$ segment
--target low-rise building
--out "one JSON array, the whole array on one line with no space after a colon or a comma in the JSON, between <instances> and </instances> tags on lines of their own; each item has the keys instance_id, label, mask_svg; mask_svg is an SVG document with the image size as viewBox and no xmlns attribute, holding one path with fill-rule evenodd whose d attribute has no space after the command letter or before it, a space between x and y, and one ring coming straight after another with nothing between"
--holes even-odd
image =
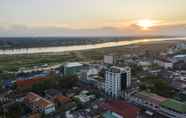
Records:
<instances>
[{"instance_id":1,"label":"low-rise building","mask_svg":"<svg viewBox=\"0 0 186 118\"><path fill-rule=\"evenodd\" d=\"M148 109L150 109L159 113L160 114L170 118L185 118L186 116L186 103L180 102L176 100L165 98L161 96L156 95L156 94L144 92L141 92L136 94L130 97L132 98L130 100L134 103L143 107L144 109L144 107Z\"/></svg>"},{"instance_id":2,"label":"low-rise building","mask_svg":"<svg viewBox=\"0 0 186 118\"><path fill-rule=\"evenodd\" d=\"M98 75L98 70L95 68L85 68L87 69L82 69L80 73L80 79L87 80L87 79L91 79Z\"/></svg>"},{"instance_id":3,"label":"low-rise building","mask_svg":"<svg viewBox=\"0 0 186 118\"><path fill-rule=\"evenodd\" d=\"M75 76L73 75L78 76L79 76L80 72L81 69L83 65L80 63L76 62L72 62L70 63L66 63L64 66L64 76Z\"/></svg>"},{"instance_id":4,"label":"low-rise building","mask_svg":"<svg viewBox=\"0 0 186 118\"><path fill-rule=\"evenodd\" d=\"M104 55L104 64L112 65L116 64L116 57L113 55Z\"/></svg>"},{"instance_id":5,"label":"low-rise building","mask_svg":"<svg viewBox=\"0 0 186 118\"><path fill-rule=\"evenodd\" d=\"M43 112L41 113L47 114L51 113L55 111L55 104L52 102L44 98L43 98L37 94L32 92L29 92L24 98L24 103L34 111L39 112Z\"/></svg>"},{"instance_id":6,"label":"low-rise building","mask_svg":"<svg viewBox=\"0 0 186 118\"><path fill-rule=\"evenodd\" d=\"M56 96L53 100L54 102L58 108L62 108L64 110L72 107L76 105L74 104L76 103L72 102L72 99L66 96L60 95L61 96Z\"/></svg>"},{"instance_id":7,"label":"low-rise building","mask_svg":"<svg viewBox=\"0 0 186 118\"><path fill-rule=\"evenodd\" d=\"M59 90L55 89L47 89L49 90L45 90L45 94L46 98L51 99L55 98L57 96L63 95L62 94Z\"/></svg>"},{"instance_id":8,"label":"low-rise building","mask_svg":"<svg viewBox=\"0 0 186 118\"><path fill-rule=\"evenodd\" d=\"M123 116L122 116L117 113L109 111L105 112L102 116L104 117L102 118L123 118Z\"/></svg>"},{"instance_id":9,"label":"low-rise building","mask_svg":"<svg viewBox=\"0 0 186 118\"><path fill-rule=\"evenodd\" d=\"M151 62L147 61L139 61L138 65L142 67L144 71L145 70L148 70L149 68L152 64Z\"/></svg>"},{"instance_id":10,"label":"low-rise building","mask_svg":"<svg viewBox=\"0 0 186 118\"><path fill-rule=\"evenodd\" d=\"M172 87L178 90L182 90L186 89L186 80L176 79L172 81L171 84Z\"/></svg>"},{"instance_id":11,"label":"low-rise building","mask_svg":"<svg viewBox=\"0 0 186 118\"><path fill-rule=\"evenodd\" d=\"M82 103L86 103L90 101L91 100L96 98L96 96L92 94L88 95L89 92L87 91L83 91L78 95L74 96L74 98L80 99L78 100Z\"/></svg>"},{"instance_id":12,"label":"low-rise building","mask_svg":"<svg viewBox=\"0 0 186 118\"><path fill-rule=\"evenodd\" d=\"M136 94L130 97L130 100L136 104L137 104L144 107L157 111L159 111L160 105L160 103L168 99L166 98L152 93L148 93L143 91L143 92L136 93Z\"/></svg>"},{"instance_id":13,"label":"low-rise building","mask_svg":"<svg viewBox=\"0 0 186 118\"><path fill-rule=\"evenodd\" d=\"M155 60L154 63L158 64L159 66L164 68L167 69L171 68L169 69L173 68L173 62L169 60L165 59L157 59L159 60Z\"/></svg>"},{"instance_id":14,"label":"low-rise building","mask_svg":"<svg viewBox=\"0 0 186 118\"><path fill-rule=\"evenodd\" d=\"M178 54L180 55L176 55L172 58L174 62L182 61L186 62L186 55L184 54Z\"/></svg>"},{"instance_id":15,"label":"low-rise building","mask_svg":"<svg viewBox=\"0 0 186 118\"><path fill-rule=\"evenodd\" d=\"M140 110L140 109L134 106L133 106L126 102L121 100L116 100L112 101L108 101L101 103L100 104L101 109L105 110L106 111L103 115L104 118L138 118Z\"/></svg>"},{"instance_id":16,"label":"low-rise building","mask_svg":"<svg viewBox=\"0 0 186 118\"><path fill-rule=\"evenodd\" d=\"M30 88L35 84L39 83L43 81L48 80L49 79L45 77L39 78L41 77L38 77L34 78L26 80L16 80L16 87L21 89L25 89Z\"/></svg>"},{"instance_id":17,"label":"low-rise building","mask_svg":"<svg viewBox=\"0 0 186 118\"><path fill-rule=\"evenodd\" d=\"M186 103L183 103L176 100L170 99L169 99L165 101L160 104L160 112L164 115L170 118L186 118Z\"/></svg>"},{"instance_id":18,"label":"low-rise building","mask_svg":"<svg viewBox=\"0 0 186 118\"><path fill-rule=\"evenodd\" d=\"M186 62L182 61L177 61L179 62L175 62L173 66L173 69L178 70L186 70Z\"/></svg>"},{"instance_id":19,"label":"low-rise building","mask_svg":"<svg viewBox=\"0 0 186 118\"><path fill-rule=\"evenodd\" d=\"M186 49L186 44L182 42L178 42L180 43L177 43L175 48L177 49L175 50L181 50Z\"/></svg>"}]
</instances>

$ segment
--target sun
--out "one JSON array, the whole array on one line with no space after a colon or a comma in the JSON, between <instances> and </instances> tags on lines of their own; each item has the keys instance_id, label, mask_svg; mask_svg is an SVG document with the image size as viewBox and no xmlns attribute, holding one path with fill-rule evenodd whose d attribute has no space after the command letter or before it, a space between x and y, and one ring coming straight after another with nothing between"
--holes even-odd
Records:
<instances>
[{"instance_id":1,"label":"sun","mask_svg":"<svg viewBox=\"0 0 186 118\"><path fill-rule=\"evenodd\" d=\"M148 19L141 19L143 20L138 20L136 25L140 27L145 30L149 29L150 27L154 26L154 22L152 20Z\"/></svg>"}]
</instances>

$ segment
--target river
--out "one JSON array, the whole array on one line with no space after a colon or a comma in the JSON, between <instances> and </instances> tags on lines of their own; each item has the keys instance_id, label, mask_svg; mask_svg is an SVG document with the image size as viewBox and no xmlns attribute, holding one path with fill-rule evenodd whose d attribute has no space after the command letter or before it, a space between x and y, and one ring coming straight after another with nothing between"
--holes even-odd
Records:
<instances>
[{"instance_id":1,"label":"river","mask_svg":"<svg viewBox=\"0 0 186 118\"><path fill-rule=\"evenodd\" d=\"M0 50L0 55L6 55L23 54L27 54L44 53L61 52L76 51L84 50L95 49L111 47L125 46L133 44L143 43L147 42L151 42L168 41L172 41L177 40L182 41L186 41L186 37L177 38L162 38L146 39L129 40L113 42L110 42L94 44L79 45L67 46L48 47L31 48L14 49Z\"/></svg>"}]
</instances>

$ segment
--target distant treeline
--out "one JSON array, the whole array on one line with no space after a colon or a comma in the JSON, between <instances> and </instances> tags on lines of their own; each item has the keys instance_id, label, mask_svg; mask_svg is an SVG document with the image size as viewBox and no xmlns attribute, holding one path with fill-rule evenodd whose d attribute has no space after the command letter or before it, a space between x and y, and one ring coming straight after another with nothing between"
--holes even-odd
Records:
<instances>
[{"instance_id":1,"label":"distant treeline","mask_svg":"<svg viewBox=\"0 0 186 118\"><path fill-rule=\"evenodd\" d=\"M132 39L150 38L167 38L167 36L162 36L154 37L150 36L148 37L10 37L12 38L2 37L0 39L0 49L6 49L23 48L41 47L62 46L75 45L89 44L102 43L112 41L133 40Z\"/></svg>"}]
</instances>

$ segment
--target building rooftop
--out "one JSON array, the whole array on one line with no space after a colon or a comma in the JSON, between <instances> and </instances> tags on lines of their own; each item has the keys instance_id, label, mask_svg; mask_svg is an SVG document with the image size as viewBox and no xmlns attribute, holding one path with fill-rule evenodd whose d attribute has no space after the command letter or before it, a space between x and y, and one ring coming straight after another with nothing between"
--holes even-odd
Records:
<instances>
[{"instance_id":1,"label":"building rooftop","mask_svg":"<svg viewBox=\"0 0 186 118\"><path fill-rule=\"evenodd\" d=\"M68 97L64 96L60 95L62 96L56 96L54 99L59 102L62 103L66 103L71 101L72 100Z\"/></svg>"},{"instance_id":2,"label":"building rooftop","mask_svg":"<svg viewBox=\"0 0 186 118\"><path fill-rule=\"evenodd\" d=\"M171 109L178 112L185 113L186 113L186 103L181 102L176 100L170 99L169 99L165 101L160 104L161 106L166 108Z\"/></svg>"},{"instance_id":3,"label":"building rooftop","mask_svg":"<svg viewBox=\"0 0 186 118\"><path fill-rule=\"evenodd\" d=\"M111 113L113 112L108 111L103 114L103 118L118 118Z\"/></svg>"},{"instance_id":4,"label":"building rooftop","mask_svg":"<svg viewBox=\"0 0 186 118\"><path fill-rule=\"evenodd\" d=\"M33 113L29 115L28 118L40 118L40 114L38 113Z\"/></svg>"},{"instance_id":5,"label":"building rooftop","mask_svg":"<svg viewBox=\"0 0 186 118\"><path fill-rule=\"evenodd\" d=\"M27 94L25 98L26 101L30 103L34 102L36 99L40 98L40 96L32 92L31 92Z\"/></svg>"},{"instance_id":6,"label":"building rooftop","mask_svg":"<svg viewBox=\"0 0 186 118\"><path fill-rule=\"evenodd\" d=\"M172 63L172 61L167 58L159 58L160 61L168 63Z\"/></svg>"},{"instance_id":7,"label":"building rooftop","mask_svg":"<svg viewBox=\"0 0 186 118\"><path fill-rule=\"evenodd\" d=\"M116 73L121 73L123 71L129 71L130 68L128 67L123 67L125 68L114 66L113 65L110 69L111 72Z\"/></svg>"},{"instance_id":8,"label":"building rooftop","mask_svg":"<svg viewBox=\"0 0 186 118\"><path fill-rule=\"evenodd\" d=\"M54 97L62 94L61 93L59 90L55 89L47 89L49 90L45 90L45 95L46 93L47 97Z\"/></svg>"},{"instance_id":9,"label":"building rooftop","mask_svg":"<svg viewBox=\"0 0 186 118\"><path fill-rule=\"evenodd\" d=\"M69 62L71 63L67 63L63 66L68 67L73 67L82 66L82 64L78 62Z\"/></svg>"},{"instance_id":10,"label":"building rooftop","mask_svg":"<svg viewBox=\"0 0 186 118\"><path fill-rule=\"evenodd\" d=\"M109 101L101 103L100 106L102 108L105 110L109 111L114 112L124 117L125 118L136 118L138 113L140 110L140 109L134 106L133 106L126 102L121 100L116 100L112 101Z\"/></svg>"},{"instance_id":11,"label":"building rooftop","mask_svg":"<svg viewBox=\"0 0 186 118\"><path fill-rule=\"evenodd\" d=\"M32 87L32 85L36 84L44 80L45 80L49 79L45 77L36 77L36 78L25 80L16 80L16 85L19 87L26 87L27 88Z\"/></svg>"},{"instance_id":12,"label":"building rooftop","mask_svg":"<svg viewBox=\"0 0 186 118\"><path fill-rule=\"evenodd\" d=\"M42 98L40 99L34 103L37 104L38 107L42 108L46 108L53 105L53 103L46 99Z\"/></svg>"},{"instance_id":13,"label":"building rooftop","mask_svg":"<svg viewBox=\"0 0 186 118\"><path fill-rule=\"evenodd\" d=\"M186 55L182 54L180 54L173 57L178 58L186 57Z\"/></svg>"},{"instance_id":14,"label":"building rooftop","mask_svg":"<svg viewBox=\"0 0 186 118\"><path fill-rule=\"evenodd\" d=\"M186 81L185 80L175 79L177 80L173 80L171 83L171 86L177 89L182 89L183 91L186 87Z\"/></svg>"},{"instance_id":15,"label":"building rooftop","mask_svg":"<svg viewBox=\"0 0 186 118\"><path fill-rule=\"evenodd\" d=\"M167 98L163 97L153 93L148 93L144 91L137 93L136 96L146 100L149 101L153 102L157 104L161 104L160 103L167 100Z\"/></svg>"},{"instance_id":16,"label":"building rooftop","mask_svg":"<svg viewBox=\"0 0 186 118\"><path fill-rule=\"evenodd\" d=\"M28 104L32 104L38 107L42 108L46 108L54 105L52 102L44 98L43 98L35 93L31 92L29 92L24 98L24 102Z\"/></svg>"}]
</instances>

